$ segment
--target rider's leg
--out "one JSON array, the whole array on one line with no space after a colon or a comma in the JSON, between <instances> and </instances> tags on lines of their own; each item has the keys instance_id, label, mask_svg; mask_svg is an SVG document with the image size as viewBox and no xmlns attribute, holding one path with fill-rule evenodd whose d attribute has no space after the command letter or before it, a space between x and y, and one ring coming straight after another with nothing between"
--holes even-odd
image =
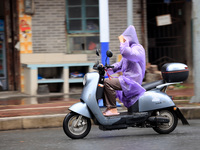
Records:
<instances>
[{"instance_id":1,"label":"rider's leg","mask_svg":"<svg viewBox=\"0 0 200 150\"><path fill-rule=\"evenodd\" d=\"M104 89L105 103L108 111L109 110L112 112L110 113L118 114L116 106L116 90L122 90L120 83L118 78L113 78L109 79L107 77L104 81Z\"/></svg>"}]
</instances>

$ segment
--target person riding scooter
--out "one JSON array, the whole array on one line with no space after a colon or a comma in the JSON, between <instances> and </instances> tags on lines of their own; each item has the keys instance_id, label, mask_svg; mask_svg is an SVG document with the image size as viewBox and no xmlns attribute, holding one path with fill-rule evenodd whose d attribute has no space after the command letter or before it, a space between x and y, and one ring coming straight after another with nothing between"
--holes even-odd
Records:
<instances>
[{"instance_id":1,"label":"person riding scooter","mask_svg":"<svg viewBox=\"0 0 200 150\"><path fill-rule=\"evenodd\" d=\"M189 125L189 124L183 115L180 110L175 104L170 96L166 92L168 86L174 84L181 83L187 79L189 74L188 66L184 64L180 63L167 63L161 67L161 71L163 79L161 80L145 84L143 86L146 90L143 95L135 95L131 93L134 97L126 97L127 91L134 90L135 93L137 93L137 89L130 89L133 87L138 88L140 93L144 92L137 81L143 82L138 80L137 76L139 71L139 79L143 80L142 79L142 68L138 67L141 63L138 63L140 58L134 58L138 60L135 62L130 61L123 58L122 62L126 65L130 65L130 69L133 64L134 64L138 70L134 69L135 73L131 70L125 71L126 68L122 65L122 69L123 73L122 80L125 85L120 84L122 88L123 101L125 106L129 106L133 102L134 104L126 110L122 111L119 115L115 116L108 117L103 115L101 110L98 104L98 100L104 99L104 86L105 73L108 69L114 67L105 63L105 66L103 66L97 61L92 68L96 71L89 72L84 76L83 81L83 88L80 99L80 102L73 104L69 109L70 112L66 115L63 121L63 130L67 136L73 139L79 139L83 138L89 134L92 125L91 123L91 119L95 125L98 125L100 130L107 131L113 130L126 129L129 127L152 128L156 132L160 134L168 134L172 132L176 127L178 123L178 118L182 120L183 125ZM112 53L109 49L106 53L106 61L108 57L112 57ZM134 84L127 81L134 79ZM99 50L96 50L96 55L99 56ZM141 97L138 100L133 98ZM123 88L126 88L124 93ZM128 99L131 101L124 101ZM136 102L134 103L134 99ZM120 77L119 80L120 83Z\"/></svg>"},{"instance_id":2,"label":"person riding scooter","mask_svg":"<svg viewBox=\"0 0 200 150\"><path fill-rule=\"evenodd\" d=\"M122 60L119 62L113 64L114 68L109 68L108 73L111 74L119 72L122 72L122 75L117 78L108 78L104 80L104 88L105 104L107 108L103 113L104 116L108 116L119 115L119 114L116 107L116 95L124 105L124 106L129 107L131 106L144 94L145 90L141 85L145 74L145 68L146 64L145 59L145 51L143 47L139 42L137 36L134 26L130 25L123 33L122 35L118 37L120 42L120 52L122 56ZM117 94L116 92L117 89Z\"/></svg>"}]
</instances>

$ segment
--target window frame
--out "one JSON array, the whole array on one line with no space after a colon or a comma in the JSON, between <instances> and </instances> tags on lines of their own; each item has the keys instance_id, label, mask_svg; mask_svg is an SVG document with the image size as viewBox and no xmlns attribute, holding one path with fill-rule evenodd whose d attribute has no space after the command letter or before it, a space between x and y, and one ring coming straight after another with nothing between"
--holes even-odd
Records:
<instances>
[{"instance_id":1,"label":"window frame","mask_svg":"<svg viewBox=\"0 0 200 150\"><path fill-rule=\"evenodd\" d=\"M100 37L99 31L100 33L100 29L97 30L87 30L87 24L86 26L87 20L88 19L98 19L99 22L99 16L97 17L86 17L86 9L88 6L91 7L98 7L99 10L99 3L96 5L86 5L86 0L81 0L81 5L77 5L71 6L69 7L68 2L68 0L66 0L66 32L67 44L66 42L67 48L67 53L80 54L92 54L95 52L92 50L86 50L88 49L80 50L74 50L70 49L70 38L75 37L87 37L98 36L100 39L99 35ZM81 7L81 18L69 18L69 9L71 7L77 7L77 6ZM82 30L75 30L77 31L71 30L71 31L69 30L70 20L79 20L81 19L82 21ZM100 28L100 24L99 27Z\"/></svg>"},{"instance_id":2,"label":"window frame","mask_svg":"<svg viewBox=\"0 0 200 150\"><path fill-rule=\"evenodd\" d=\"M97 5L86 5L86 0L81 0L81 5L69 6L68 4L68 0L66 0L66 23L67 31L69 34L72 33L99 33L99 29L97 30L87 30L87 24L86 26L87 19L98 19L99 21L99 16L97 17L86 17L86 8L89 7L98 7L99 10L99 4ZM76 6L81 7L81 18L69 18L69 8L78 7ZM70 30L69 26L70 22L70 20L81 20L82 24L82 30Z\"/></svg>"}]
</instances>

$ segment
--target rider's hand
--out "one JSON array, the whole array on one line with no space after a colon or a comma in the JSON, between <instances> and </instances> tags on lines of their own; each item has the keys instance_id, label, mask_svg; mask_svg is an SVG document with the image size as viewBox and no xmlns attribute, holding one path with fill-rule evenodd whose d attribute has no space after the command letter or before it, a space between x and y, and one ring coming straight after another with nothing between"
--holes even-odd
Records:
<instances>
[{"instance_id":1,"label":"rider's hand","mask_svg":"<svg viewBox=\"0 0 200 150\"><path fill-rule=\"evenodd\" d=\"M127 40L125 40L123 35L120 35L118 38L120 42L121 43L123 43Z\"/></svg>"},{"instance_id":2,"label":"rider's hand","mask_svg":"<svg viewBox=\"0 0 200 150\"><path fill-rule=\"evenodd\" d=\"M108 68L107 72L108 71L113 71L113 68Z\"/></svg>"},{"instance_id":3,"label":"rider's hand","mask_svg":"<svg viewBox=\"0 0 200 150\"><path fill-rule=\"evenodd\" d=\"M98 67L99 69L104 67L104 65L103 64L99 64Z\"/></svg>"}]
</instances>

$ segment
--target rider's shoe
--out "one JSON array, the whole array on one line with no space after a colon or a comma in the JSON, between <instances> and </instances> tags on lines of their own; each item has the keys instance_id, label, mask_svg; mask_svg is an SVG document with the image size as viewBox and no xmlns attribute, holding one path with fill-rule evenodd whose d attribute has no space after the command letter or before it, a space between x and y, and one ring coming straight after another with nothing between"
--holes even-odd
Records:
<instances>
[{"instance_id":1,"label":"rider's shoe","mask_svg":"<svg viewBox=\"0 0 200 150\"><path fill-rule=\"evenodd\" d=\"M114 116L119 115L118 110L117 112L117 108L112 108L108 109L107 107L106 111L103 112L103 115L106 116Z\"/></svg>"}]
</instances>

